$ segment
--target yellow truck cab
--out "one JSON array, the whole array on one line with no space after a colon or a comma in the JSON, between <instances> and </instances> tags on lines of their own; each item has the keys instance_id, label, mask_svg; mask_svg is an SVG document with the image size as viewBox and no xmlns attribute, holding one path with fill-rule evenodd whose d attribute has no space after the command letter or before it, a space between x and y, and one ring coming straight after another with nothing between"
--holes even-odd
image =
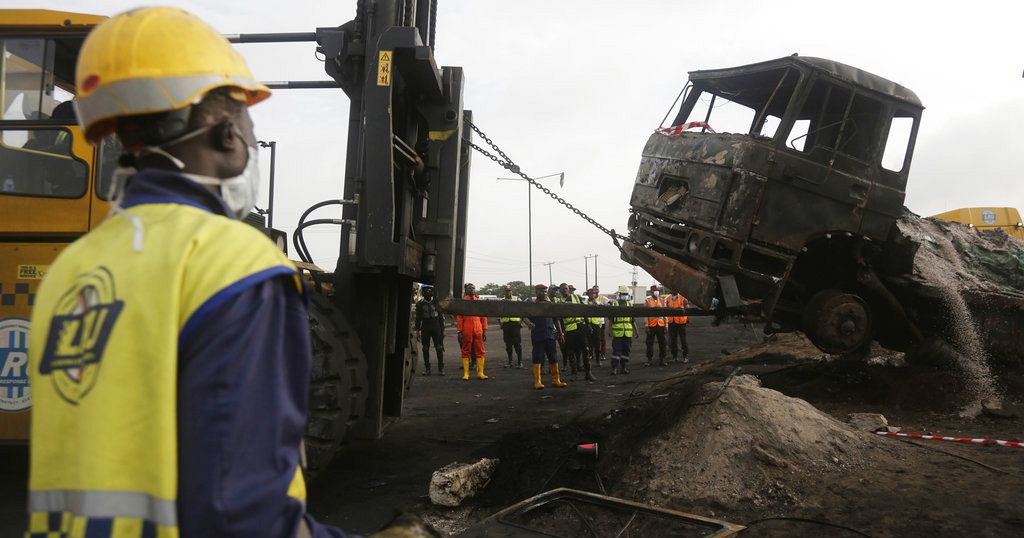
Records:
<instances>
[{"instance_id":1,"label":"yellow truck cab","mask_svg":"<svg viewBox=\"0 0 1024 538\"><path fill-rule=\"evenodd\" d=\"M45 10L0 10L0 177L0 442L27 441L32 400L27 377L27 351L30 311L39 284L48 267L62 249L100 223L110 208L105 200L109 182L119 152L112 141L96 148L87 143L78 128L72 102L75 96L74 73L79 49L88 31L106 17Z\"/></svg>"},{"instance_id":2,"label":"yellow truck cab","mask_svg":"<svg viewBox=\"0 0 1024 538\"><path fill-rule=\"evenodd\" d=\"M934 218L966 224L979 231L984 230L1002 229L1011 236L1024 240L1024 223L1018 210L1011 207L975 207L973 208L961 208L930 216Z\"/></svg>"}]
</instances>

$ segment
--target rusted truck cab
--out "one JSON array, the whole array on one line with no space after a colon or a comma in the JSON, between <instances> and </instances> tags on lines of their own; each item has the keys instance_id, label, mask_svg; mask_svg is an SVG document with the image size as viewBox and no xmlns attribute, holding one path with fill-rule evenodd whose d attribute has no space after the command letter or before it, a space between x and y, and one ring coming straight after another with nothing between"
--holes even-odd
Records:
<instances>
[{"instance_id":1,"label":"rusted truck cab","mask_svg":"<svg viewBox=\"0 0 1024 538\"><path fill-rule=\"evenodd\" d=\"M733 68L692 72L673 123L651 135L644 149L631 199L630 235L635 244L626 246L624 258L642 266L667 285L680 290L693 303L708 309L715 298L728 307L756 310L768 320L767 332L804 330L821 349L845 353L871 342L873 327L869 294L857 293L865 275L859 273L879 248L864 249L866 243L887 241L903 208L906 183L923 106L913 91L875 75L828 59L794 56ZM909 269L886 267L894 272Z\"/></svg>"}]
</instances>

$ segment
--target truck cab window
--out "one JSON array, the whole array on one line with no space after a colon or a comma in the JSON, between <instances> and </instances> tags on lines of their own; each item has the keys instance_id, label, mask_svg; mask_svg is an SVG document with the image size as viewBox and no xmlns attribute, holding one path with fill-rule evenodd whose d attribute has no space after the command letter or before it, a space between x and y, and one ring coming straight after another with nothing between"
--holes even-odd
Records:
<instances>
[{"instance_id":1,"label":"truck cab window","mask_svg":"<svg viewBox=\"0 0 1024 538\"><path fill-rule=\"evenodd\" d=\"M825 79L819 79L814 83L787 139L786 147L808 154L816 161L829 162L837 152L867 164L873 159L873 141L877 136L883 114L882 103L864 94L855 94L847 88Z\"/></svg>"},{"instance_id":2,"label":"truck cab window","mask_svg":"<svg viewBox=\"0 0 1024 538\"><path fill-rule=\"evenodd\" d=\"M799 71L785 68L758 71L736 76L699 80L694 83L696 99L686 100L691 107L687 112L685 123L706 122L715 132L749 134L759 138L773 138L800 77Z\"/></svg>"},{"instance_id":3,"label":"truck cab window","mask_svg":"<svg viewBox=\"0 0 1024 538\"><path fill-rule=\"evenodd\" d=\"M754 120L755 110L731 100L726 96L703 91L685 123L702 122L706 121L713 132L726 133L745 133L749 128L750 123Z\"/></svg>"},{"instance_id":4,"label":"truck cab window","mask_svg":"<svg viewBox=\"0 0 1024 538\"><path fill-rule=\"evenodd\" d=\"M73 65L66 61L56 66L55 60L59 48L66 45L63 41L51 39L0 39L0 71L2 71L2 116L2 120L44 120L50 118L56 106L73 98ZM55 68L59 69L62 73L56 73Z\"/></svg>"},{"instance_id":5,"label":"truck cab window","mask_svg":"<svg viewBox=\"0 0 1024 538\"><path fill-rule=\"evenodd\" d=\"M873 153L874 143L880 134L878 133L880 122L883 118L881 103L869 97L858 93L854 97L848 113L845 119L837 149L841 153L864 162L870 162L875 157Z\"/></svg>"},{"instance_id":6,"label":"truck cab window","mask_svg":"<svg viewBox=\"0 0 1024 538\"><path fill-rule=\"evenodd\" d=\"M915 120L913 116L906 112L898 110L892 119L886 141L881 163L884 169L894 172L901 172L904 167Z\"/></svg>"},{"instance_id":7,"label":"truck cab window","mask_svg":"<svg viewBox=\"0 0 1024 538\"><path fill-rule=\"evenodd\" d=\"M11 129L4 128L0 130L0 195L24 195L61 198L80 198L87 191L88 166L72 155L72 133L69 129L56 128Z\"/></svg>"}]
</instances>

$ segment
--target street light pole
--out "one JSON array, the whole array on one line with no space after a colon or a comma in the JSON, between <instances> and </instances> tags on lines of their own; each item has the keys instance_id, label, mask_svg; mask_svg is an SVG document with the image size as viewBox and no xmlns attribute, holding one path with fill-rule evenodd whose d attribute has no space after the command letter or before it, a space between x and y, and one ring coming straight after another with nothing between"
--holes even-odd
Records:
<instances>
[{"instance_id":1,"label":"street light pole","mask_svg":"<svg viewBox=\"0 0 1024 538\"><path fill-rule=\"evenodd\" d=\"M543 264L547 266L548 266L549 272L549 283L554 286L554 283L552 273L552 268L551 266L556 262L547 262Z\"/></svg>"},{"instance_id":2,"label":"street light pole","mask_svg":"<svg viewBox=\"0 0 1024 538\"><path fill-rule=\"evenodd\" d=\"M528 181L526 184L528 192L528 243L529 283L531 288L534 286L532 274L532 191L530 183Z\"/></svg>"},{"instance_id":3,"label":"street light pole","mask_svg":"<svg viewBox=\"0 0 1024 538\"><path fill-rule=\"evenodd\" d=\"M587 289L590 289L588 280L589 276L589 266L586 262L591 258L595 258L595 286L598 286L597 277L597 254L592 255L584 255L585 263L585 279L587 282Z\"/></svg>"},{"instance_id":4,"label":"street light pole","mask_svg":"<svg viewBox=\"0 0 1024 538\"><path fill-rule=\"evenodd\" d=\"M532 266L532 191L530 182L526 181L528 198L528 260L529 266L528 270L530 286L533 287ZM564 185L564 172L532 178L534 181L555 176L560 176L560 186ZM502 178L500 177L496 180L502 180L525 181L523 178Z\"/></svg>"}]
</instances>

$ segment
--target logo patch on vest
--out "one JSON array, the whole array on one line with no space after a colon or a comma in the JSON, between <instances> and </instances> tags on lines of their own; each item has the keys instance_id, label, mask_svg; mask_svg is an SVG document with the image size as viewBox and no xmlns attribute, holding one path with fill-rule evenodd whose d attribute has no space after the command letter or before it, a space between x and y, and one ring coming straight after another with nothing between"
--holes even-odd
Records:
<instances>
[{"instance_id":1,"label":"logo patch on vest","mask_svg":"<svg viewBox=\"0 0 1024 538\"><path fill-rule=\"evenodd\" d=\"M104 351L113 328L124 306L123 301L117 300L113 277L107 268L101 267L93 272L81 275L72 287L59 300L50 322L50 327L40 365L40 374L50 376L56 390L68 403L77 404L95 385Z\"/></svg>"}]
</instances>

